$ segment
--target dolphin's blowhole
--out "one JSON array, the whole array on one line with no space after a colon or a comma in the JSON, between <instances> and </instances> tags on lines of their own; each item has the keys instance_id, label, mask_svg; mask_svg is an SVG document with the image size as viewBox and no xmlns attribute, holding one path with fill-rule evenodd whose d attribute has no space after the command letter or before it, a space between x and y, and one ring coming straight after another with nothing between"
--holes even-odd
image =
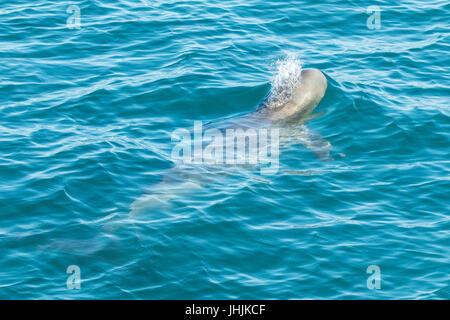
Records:
<instances>
[{"instance_id":1,"label":"dolphin's blowhole","mask_svg":"<svg viewBox=\"0 0 450 320\"><path fill-rule=\"evenodd\" d=\"M294 89L289 100L280 106L274 104L269 101L264 102L260 112L271 121L292 121L302 119L308 116L320 102L324 95L327 88L327 80L324 74L320 70L311 68L301 70L301 81L297 88Z\"/></svg>"}]
</instances>

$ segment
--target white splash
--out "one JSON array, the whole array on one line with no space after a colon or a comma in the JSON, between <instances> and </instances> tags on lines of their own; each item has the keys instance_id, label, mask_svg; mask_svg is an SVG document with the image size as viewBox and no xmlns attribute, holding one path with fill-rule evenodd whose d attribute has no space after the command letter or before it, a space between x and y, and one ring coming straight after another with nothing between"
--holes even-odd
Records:
<instances>
[{"instance_id":1,"label":"white splash","mask_svg":"<svg viewBox=\"0 0 450 320\"><path fill-rule=\"evenodd\" d=\"M275 109L282 106L291 98L294 91L301 83L302 62L298 55L294 53L289 53L282 59L278 59L276 63L276 72L271 82L271 90L265 104L270 109Z\"/></svg>"}]
</instances>

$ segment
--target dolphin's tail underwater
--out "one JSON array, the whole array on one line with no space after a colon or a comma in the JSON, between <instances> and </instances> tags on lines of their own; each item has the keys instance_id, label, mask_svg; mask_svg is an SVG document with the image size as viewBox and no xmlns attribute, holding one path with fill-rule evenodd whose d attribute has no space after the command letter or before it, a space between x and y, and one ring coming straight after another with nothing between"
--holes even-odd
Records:
<instances>
[{"instance_id":1,"label":"dolphin's tail underwater","mask_svg":"<svg viewBox=\"0 0 450 320\"><path fill-rule=\"evenodd\" d=\"M152 221L163 221L176 216L169 213L174 210L174 205L177 200L185 200L191 198L193 194L200 191L207 185L214 185L218 180L218 176L222 177L227 175L232 174L232 170L224 170L220 167L206 166L191 164L185 165L175 165L171 168L162 176L162 180L152 185L135 200L130 206L128 214L125 218L116 217L105 224L104 229L110 232L115 231L124 226L137 222L136 216L151 212L152 214Z\"/></svg>"}]
</instances>

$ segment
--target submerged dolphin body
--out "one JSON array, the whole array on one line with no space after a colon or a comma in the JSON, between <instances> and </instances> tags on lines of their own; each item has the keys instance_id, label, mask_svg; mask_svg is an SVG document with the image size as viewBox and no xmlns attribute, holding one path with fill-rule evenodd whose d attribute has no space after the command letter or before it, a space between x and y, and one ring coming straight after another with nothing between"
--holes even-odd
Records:
<instances>
[{"instance_id":1,"label":"submerged dolphin body","mask_svg":"<svg viewBox=\"0 0 450 320\"><path fill-rule=\"evenodd\" d=\"M321 160L329 160L330 143L319 136L309 131L303 124L310 118L310 114L319 103L323 97L327 88L327 80L323 73L316 69L302 69L300 75L300 83L294 87L274 87L257 110L243 117L229 119L221 124L213 124L215 128L244 127L251 128L269 126L281 128L280 142L286 141L302 144L313 151ZM190 194L194 190L202 189L204 183L214 183L214 174L233 175L224 168L212 170L202 167L192 171L192 167L184 168L175 167L165 176L161 182L153 186L151 191L144 194L132 203L130 207L129 218L144 210L158 207L167 210L171 207L171 200ZM249 173L248 180L265 180ZM170 215L165 215L162 219L171 219ZM117 226L109 230L115 230Z\"/></svg>"}]
</instances>

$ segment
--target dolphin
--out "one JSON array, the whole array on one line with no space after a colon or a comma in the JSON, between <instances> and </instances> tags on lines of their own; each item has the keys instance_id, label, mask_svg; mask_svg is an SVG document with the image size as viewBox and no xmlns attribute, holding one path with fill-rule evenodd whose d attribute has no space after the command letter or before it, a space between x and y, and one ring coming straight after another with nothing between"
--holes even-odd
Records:
<instances>
[{"instance_id":1,"label":"dolphin","mask_svg":"<svg viewBox=\"0 0 450 320\"><path fill-rule=\"evenodd\" d=\"M212 123L213 127L222 129L231 127L250 128L269 126L283 128L280 138L295 143L299 142L312 151L322 160L329 160L330 143L307 129L304 123L311 119L311 113L324 97L327 87L327 80L324 74L316 68L301 69L299 83L295 86L274 86L255 111L241 117L233 117L221 123ZM147 192L133 202L130 207L129 218L146 209L158 207L167 212L171 207L171 200L182 196L186 196L194 190L202 189L204 183L211 183L214 178L209 168L200 167L193 171L191 166L187 168L175 167L164 177L162 181L155 185ZM215 174L220 173L227 175L234 175L223 168L219 169L216 167ZM154 221L158 221L175 218L165 214L160 218L155 217ZM249 180L263 180L248 173ZM120 226L108 227L111 232Z\"/></svg>"}]
</instances>

